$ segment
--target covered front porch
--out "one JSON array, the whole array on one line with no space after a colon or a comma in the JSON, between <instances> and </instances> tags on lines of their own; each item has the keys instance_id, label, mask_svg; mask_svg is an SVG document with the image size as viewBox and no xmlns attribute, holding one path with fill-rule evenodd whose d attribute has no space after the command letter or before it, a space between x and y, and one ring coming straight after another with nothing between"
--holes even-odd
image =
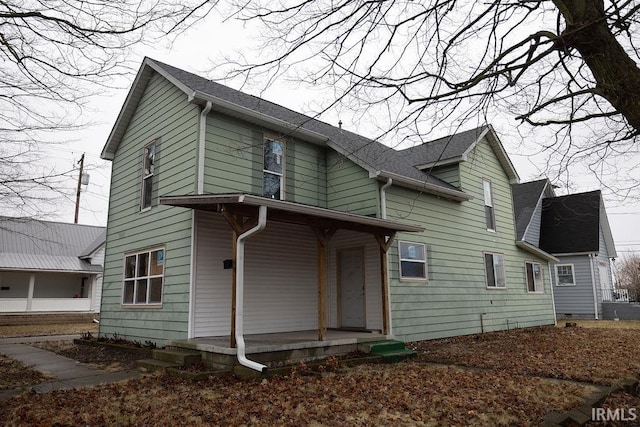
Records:
<instances>
[{"instance_id":1,"label":"covered front porch","mask_svg":"<svg viewBox=\"0 0 640 427\"><path fill-rule=\"evenodd\" d=\"M239 361L248 356L258 361L266 354L280 353L280 360L288 360L291 353L305 353L296 359L354 351L361 340L370 341L385 339L392 334L389 301L387 255L397 231L422 231L421 227L321 208L244 194L172 197L161 198L161 204L194 208L194 262L190 295L189 341L180 341L177 346L197 347L212 354L238 356ZM252 368L259 370L262 361Z\"/></svg>"},{"instance_id":2,"label":"covered front porch","mask_svg":"<svg viewBox=\"0 0 640 427\"><path fill-rule=\"evenodd\" d=\"M86 312L95 311L97 307L93 298L96 292L97 272L91 272L12 271L0 271L0 313L29 313L58 312Z\"/></svg>"},{"instance_id":3,"label":"covered front porch","mask_svg":"<svg viewBox=\"0 0 640 427\"><path fill-rule=\"evenodd\" d=\"M352 353L361 350L363 344L370 343L392 338L379 332L363 332L328 329L324 340L318 341L316 330L285 332L262 334L244 334L245 346L245 352L248 357L269 367L277 367L299 363L337 355ZM205 363L212 366L225 369L238 364L237 360L237 348L229 346L230 336L219 336L217 337L206 337L184 340L168 341L167 346L176 348L201 352Z\"/></svg>"}]
</instances>

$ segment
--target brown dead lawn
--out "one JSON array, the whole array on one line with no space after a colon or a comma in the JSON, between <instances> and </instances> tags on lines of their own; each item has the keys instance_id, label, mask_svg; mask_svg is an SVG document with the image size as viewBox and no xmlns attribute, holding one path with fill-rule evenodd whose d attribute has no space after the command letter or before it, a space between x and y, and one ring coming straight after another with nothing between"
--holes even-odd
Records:
<instances>
[{"instance_id":1,"label":"brown dead lawn","mask_svg":"<svg viewBox=\"0 0 640 427\"><path fill-rule=\"evenodd\" d=\"M206 380L195 383L162 374L128 382L72 391L59 391L41 395L26 395L6 401L0 412L0 424L21 426L28 425L291 425L523 425L536 425L548 410L564 410L579 405L583 396L592 389L588 386L494 372L430 366L414 362L392 365L364 365L343 371L309 375L298 374L261 380L240 380L230 376Z\"/></svg>"},{"instance_id":2,"label":"brown dead lawn","mask_svg":"<svg viewBox=\"0 0 640 427\"><path fill-rule=\"evenodd\" d=\"M0 354L0 390L12 389L32 385L51 380L51 376L32 369L26 366L20 362Z\"/></svg>"},{"instance_id":3,"label":"brown dead lawn","mask_svg":"<svg viewBox=\"0 0 640 427\"><path fill-rule=\"evenodd\" d=\"M640 358L636 357L640 352L640 330L632 329L593 328L574 327L568 328L544 327L542 328L524 329L458 337L413 343L412 347L419 351L419 359L425 361L490 369L520 375L554 378L610 385L621 379L638 377L640 373Z\"/></svg>"},{"instance_id":4,"label":"brown dead lawn","mask_svg":"<svg viewBox=\"0 0 640 427\"><path fill-rule=\"evenodd\" d=\"M6 400L0 404L0 425L303 425L540 425L543 415L552 411L565 411L581 405L585 396L594 391L595 386L578 382L609 384L628 377L638 378L640 362L634 355L640 354L640 330L577 327L571 328L543 327L411 343L419 352L418 359L394 365L364 365L352 368L313 372L298 366L291 375L261 380L241 380L231 376L192 382L161 374L118 384L38 395L30 394ZM639 399L624 393L611 395L605 405L615 408L625 405L640 405ZM57 351L86 351L82 349L69 350L68 344L61 344ZM5 374L0 365L0 379Z\"/></svg>"},{"instance_id":5,"label":"brown dead lawn","mask_svg":"<svg viewBox=\"0 0 640 427\"><path fill-rule=\"evenodd\" d=\"M94 323L84 323L45 324L25 325L18 325L0 326L0 338L26 337L39 336L62 335L79 335L88 332L96 335L98 331L98 325Z\"/></svg>"}]
</instances>

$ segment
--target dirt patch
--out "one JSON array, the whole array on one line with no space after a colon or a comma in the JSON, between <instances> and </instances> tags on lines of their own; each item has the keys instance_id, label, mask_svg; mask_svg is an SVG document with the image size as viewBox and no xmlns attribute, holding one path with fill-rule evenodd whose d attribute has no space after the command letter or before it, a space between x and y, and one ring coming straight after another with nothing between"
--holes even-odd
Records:
<instances>
[{"instance_id":1,"label":"dirt patch","mask_svg":"<svg viewBox=\"0 0 640 427\"><path fill-rule=\"evenodd\" d=\"M29 344L45 350L51 351L58 354L81 362L92 368L101 369L111 372L121 371L135 369L137 360L145 358L138 352L119 347L98 345L94 346L76 344L72 341L47 341Z\"/></svg>"}]
</instances>

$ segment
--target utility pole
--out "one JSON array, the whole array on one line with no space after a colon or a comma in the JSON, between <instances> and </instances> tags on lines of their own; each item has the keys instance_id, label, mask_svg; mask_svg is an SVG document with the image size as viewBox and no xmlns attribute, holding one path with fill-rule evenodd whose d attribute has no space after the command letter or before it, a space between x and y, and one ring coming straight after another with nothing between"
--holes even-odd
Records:
<instances>
[{"instance_id":1,"label":"utility pole","mask_svg":"<svg viewBox=\"0 0 640 427\"><path fill-rule=\"evenodd\" d=\"M81 190L83 172L84 160L85 154L83 153L78 163L80 165L79 170L79 174L77 186L76 203L75 207L75 211L74 224L78 223L79 210Z\"/></svg>"}]
</instances>

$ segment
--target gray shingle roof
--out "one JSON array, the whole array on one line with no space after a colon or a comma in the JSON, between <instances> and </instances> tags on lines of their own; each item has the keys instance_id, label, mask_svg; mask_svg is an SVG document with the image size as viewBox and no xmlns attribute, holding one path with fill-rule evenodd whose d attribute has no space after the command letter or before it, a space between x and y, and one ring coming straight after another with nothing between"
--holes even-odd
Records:
<instances>
[{"instance_id":1,"label":"gray shingle roof","mask_svg":"<svg viewBox=\"0 0 640 427\"><path fill-rule=\"evenodd\" d=\"M70 224L19 218L0 217L0 269L93 272L103 271L101 266L93 265L80 258L87 250L96 245L101 236L104 243L104 227Z\"/></svg>"},{"instance_id":2,"label":"gray shingle roof","mask_svg":"<svg viewBox=\"0 0 640 427\"><path fill-rule=\"evenodd\" d=\"M411 159L413 165L424 165L428 166L437 163L462 158L469 150L488 129L488 126L482 126L477 128L444 137L413 147L405 149L400 151L404 156Z\"/></svg>"},{"instance_id":3,"label":"gray shingle roof","mask_svg":"<svg viewBox=\"0 0 640 427\"><path fill-rule=\"evenodd\" d=\"M280 120L306 130L325 136L332 142L339 146L342 152L352 158L357 159L358 163L372 170L385 171L389 172L437 186L448 190L459 191L457 188L437 178L420 171L415 166L415 162L404 154L378 142L339 128L255 96L247 94L161 62L154 60L146 59L163 69L189 90L193 92L199 92L263 114Z\"/></svg>"},{"instance_id":4,"label":"gray shingle roof","mask_svg":"<svg viewBox=\"0 0 640 427\"><path fill-rule=\"evenodd\" d=\"M518 184L511 185L512 190L513 204L515 218L516 224L517 240L523 240L525 232L537 205L544 191L548 181L549 180L545 179Z\"/></svg>"},{"instance_id":5,"label":"gray shingle roof","mask_svg":"<svg viewBox=\"0 0 640 427\"><path fill-rule=\"evenodd\" d=\"M281 123L295 135L298 130L306 131L329 144L342 154L354 161L370 172L381 172L382 176L393 174L425 185L433 191L440 189L445 194L463 199L469 198L462 191L450 184L417 169L412 160L403 154L378 142L323 122L261 98L244 93L175 67L146 57L102 152L102 158L111 159L143 93L144 82L148 80L155 70L166 76L191 99L200 100L204 98L216 100L233 109L239 107L245 111L255 112L265 118L273 119ZM242 118L242 111L236 115Z\"/></svg>"}]
</instances>

